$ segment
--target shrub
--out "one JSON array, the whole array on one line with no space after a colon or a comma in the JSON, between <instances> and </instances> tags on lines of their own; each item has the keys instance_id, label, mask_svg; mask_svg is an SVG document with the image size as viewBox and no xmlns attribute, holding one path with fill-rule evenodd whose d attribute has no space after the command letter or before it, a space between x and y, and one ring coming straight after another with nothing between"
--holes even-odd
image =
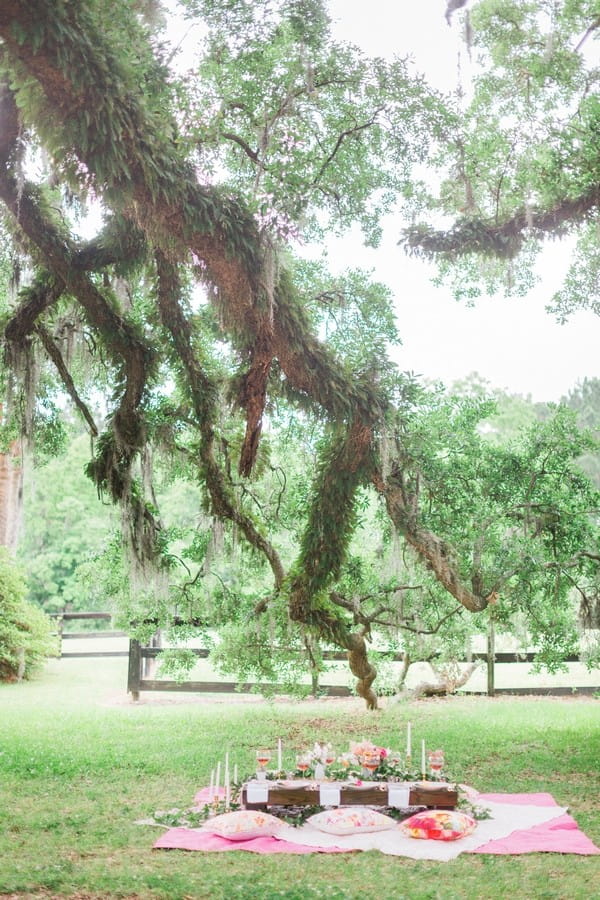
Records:
<instances>
[{"instance_id":1,"label":"shrub","mask_svg":"<svg viewBox=\"0 0 600 900\"><path fill-rule=\"evenodd\" d=\"M14 681L20 678L28 678L38 669L48 657L57 653L57 640L51 635L52 625L51 620L37 607L25 600L26 586L24 576L4 548L0 548L0 681Z\"/></svg>"}]
</instances>

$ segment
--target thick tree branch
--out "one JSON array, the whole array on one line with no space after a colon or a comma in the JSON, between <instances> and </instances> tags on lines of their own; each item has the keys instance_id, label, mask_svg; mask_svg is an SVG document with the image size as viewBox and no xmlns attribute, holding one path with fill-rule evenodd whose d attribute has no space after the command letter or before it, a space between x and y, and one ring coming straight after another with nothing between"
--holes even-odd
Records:
<instances>
[{"instance_id":1,"label":"thick tree branch","mask_svg":"<svg viewBox=\"0 0 600 900\"><path fill-rule=\"evenodd\" d=\"M600 16L587 28L583 35L574 49L574 52L577 53L591 34L600 27Z\"/></svg>"},{"instance_id":2,"label":"thick tree branch","mask_svg":"<svg viewBox=\"0 0 600 900\"><path fill-rule=\"evenodd\" d=\"M75 262L77 250L70 240L44 212L38 200L38 189L31 185L18 184L6 164L4 168L0 167L0 197L12 213L17 224L41 253L53 278L52 290L49 296L53 298L61 285L77 298L85 310L89 321L104 335L108 347L112 349L120 363L124 366L127 381L118 416L122 419L125 439L129 428L127 422L128 416L136 417L136 411L140 402L152 356L150 349L134 332L126 320L113 310L103 295L89 278L77 269ZM29 327L35 318L35 303L23 318L24 327ZM13 115L16 116L16 106L12 100ZM4 106L8 103L5 91ZM44 303L38 300L38 308Z\"/></svg>"},{"instance_id":3,"label":"thick tree branch","mask_svg":"<svg viewBox=\"0 0 600 900\"><path fill-rule=\"evenodd\" d=\"M47 354L54 364L59 374L64 386L76 407L78 409L89 426L90 432L94 437L98 437L98 430L92 415L87 406L78 394L75 384L62 356L59 349L46 329L39 323L35 329L42 342Z\"/></svg>"},{"instance_id":4,"label":"thick tree branch","mask_svg":"<svg viewBox=\"0 0 600 900\"><path fill-rule=\"evenodd\" d=\"M83 271L91 271L98 272L110 265L117 265L124 266L129 269L138 264L147 256L148 250L144 232L130 221L119 216L113 216L97 236L85 244L79 247L73 259L74 266Z\"/></svg>"},{"instance_id":5,"label":"thick tree branch","mask_svg":"<svg viewBox=\"0 0 600 900\"><path fill-rule=\"evenodd\" d=\"M21 302L7 323L5 330L5 337L8 342L20 346L33 331L38 317L47 309L56 303L65 290L65 284L62 278L58 278L47 271L37 273L31 285L21 291Z\"/></svg>"},{"instance_id":6,"label":"thick tree branch","mask_svg":"<svg viewBox=\"0 0 600 900\"><path fill-rule=\"evenodd\" d=\"M161 252L157 252L156 260L159 283L158 297L159 309L163 324L170 333L176 353L185 374L202 439L200 454L205 481L212 503L213 514L227 519L237 524L249 542L267 558L272 570L276 587L280 587L286 575L280 559L275 549L258 529L252 520L239 509L227 488L224 476L217 463L214 451L215 435L213 426L215 414L214 405L218 389L202 369L194 353L190 326L182 311L178 301L179 281L176 269Z\"/></svg>"},{"instance_id":7,"label":"thick tree branch","mask_svg":"<svg viewBox=\"0 0 600 900\"><path fill-rule=\"evenodd\" d=\"M259 164L261 168L265 168L260 159L258 152L252 149L246 141L238 135L232 132L222 132L221 137L237 144L243 149L245 153L254 163Z\"/></svg>"},{"instance_id":8,"label":"thick tree branch","mask_svg":"<svg viewBox=\"0 0 600 900\"><path fill-rule=\"evenodd\" d=\"M416 552L418 557L429 565L438 580L455 599L472 612L479 612L486 608L489 602L489 595L483 596L476 594L465 585L460 576L450 547L436 535L422 526L410 498L406 497L397 474L387 480L383 478L382 473L377 471L372 480L378 492L382 494L390 517L398 531Z\"/></svg>"},{"instance_id":9,"label":"thick tree branch","mask_svg":"<svg viewBox=\"0 0 600 900\"><path fill-rule=\"evenodd\" d=\"M399 243L409 252L431 258L438 256L456 257L473 253L506 258L513 258L519 253L526 238L533 235L539 238L564 234L571 225L584 221L597 211L600 204L600 185L594 184L586 192L575 198L566 198L552 208L545 210L522 209L502 223L497 225L478 218L459 219L448 231L437 230L424 226L415 226L405 230Z\"/></svg>"}]
</instances>

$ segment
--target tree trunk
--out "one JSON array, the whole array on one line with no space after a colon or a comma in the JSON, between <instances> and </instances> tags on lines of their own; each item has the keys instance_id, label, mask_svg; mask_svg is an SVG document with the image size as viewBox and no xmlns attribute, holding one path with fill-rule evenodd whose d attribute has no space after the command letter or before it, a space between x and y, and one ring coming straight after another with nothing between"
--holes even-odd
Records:
<instances>
[{"instance_id":1,"label":"tree trunk","mask_svg":"<svg viewBox=\"0 0 600 900\"><path fill-rule=\"evenodd\" d=\"M480 662L476 661L469 664L465 670L461 673L454 667L438 670L434 669L434 673L437 677L437 681L431 682L421 682L414 687L409 693L413 699L419 699L420 697L437 696L445 696L455 693L458 688L463 686L469 679L473 672L478 666Z\"/></svg>"},{"instance_id":2,"label":"tree trunk","mask_svg":"<svg viewBox=\"0 0 600 900\"><path fill-rule=\"evenodd\" d=\"M12 442L8 452L0 455L0 545L7 547L12 552L16 551L21 528L23 503L23 481L22 444L20 439Z\"/></svg>"}]
</instances>

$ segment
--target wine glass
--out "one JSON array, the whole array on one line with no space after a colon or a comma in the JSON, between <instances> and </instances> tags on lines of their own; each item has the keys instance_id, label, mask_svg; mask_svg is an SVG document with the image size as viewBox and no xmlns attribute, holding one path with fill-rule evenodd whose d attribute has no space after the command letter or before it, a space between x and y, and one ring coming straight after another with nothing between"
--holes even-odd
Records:
<instances>
[{"instance_id":1,"label":"wine glass","mask_svg":"<svg viewBox=\"0 0 600 900\"><path fill-rule=\"evenodd\" d=\"M429 751L428 756L429 767L433 778L438 779L442 771L444 764L444 754L442 750L436 750L432 751Z\"/></svg>"},{"instance_id":2,"label":"wine glass","mask_svg":"<svg viewBox=\"0 0 600 900\"><path fill-rule=\"evenodd\" d=\"M256 757L259 768L257 774L257 778L264 780L266 776L265 768L272 756L270 749L262 748L256 751Z\"/></svg>"},{"instance_id":3,"label":"wine glass","mask_svg":"<svg viewBox=\"0 0 600 900\"><path fill-rule=\"evenodd\" d=\"M301 773L304 778L306 773L310 767L311 763L311 758L309 754L305 753L299 753L296 758L296 766Z\"/></svg>"},{"instance_id":4,"label":"wine glass","mask_svg":"<svg viewBox=\"0 0 600 900\"><path fill-rule=\"evenodd\" d=\"M361 756L361 764L367 771L371 776L381 763L380 754L375 750L365 750Z\"/></svg>"},{"instance_id":5,"label":"wine glass","mask_svg":"<svg viewBox=\"0 0 600 900\"><path fill-rule=\"evenodd\" d=\"M332 765L335 761L336 757L335 753L333 749L327 746L324 753L324 763L326 767Z\"/></svg>"}]
</instances>

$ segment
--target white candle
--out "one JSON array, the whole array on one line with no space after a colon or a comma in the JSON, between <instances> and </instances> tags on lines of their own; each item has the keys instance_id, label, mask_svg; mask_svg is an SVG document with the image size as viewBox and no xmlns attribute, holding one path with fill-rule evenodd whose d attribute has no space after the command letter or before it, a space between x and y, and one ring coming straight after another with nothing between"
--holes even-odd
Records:
<instances>
[{"instance_id":1,"label":"white candle","mask_svg":"<svg viewBox=\"0 0 600 900\"><path fill-rule=\"evenodd\" d=\"M407 732L406 755L407 757L411 757L412 753L411 738L411 724L409 721L407 724Z\"/></svg>"},{"instance_id":2,"label":"white candle","mask_svg":"<svg viewBox=\"0 0 600 900\"><path fill-rule=\"evenodd\" d=\"M214 769L212 769L210 774L209 793L209 802L212 802L214 795L214 777L215 773Z\"/></svg>"},{"instance_id":3,"label":"white candle","mask_svg":"<svg viewBox=\"0 0 600 900\"><path fill-rule=\"evenodd\" d=\"M219 795L220 773L220 769L221 765L220 761L218 761L217 765L215 781L215 796L218 801Z\"/></svg>"},{"instance_id":4,"label":"white candle","mask_svg":"<svg viewBox=\"0 0 600 900\"><path fill-rule=\"evenodd\" d=\"M421 773L424 780L426 773L426 766L425 745L425 741L423 738L422 742L421 765Z\"/></svg>"},{"instance_id":5,"label":"white candle","mask_svg":"<svg viewBox=\"0 0 600 900\"><path fill-rule=\"evenodd\" d=\"M282 772L282 742L280 737L278 740L278 772Z\"/></svg>"},{"instance_id":6,"label":"white candle","mask_svg":"<svg viewBox=\"0 0 600 900\"><path fill-rule=\"evenodd\" d=\"M227 812L229 810L230 800L230 784L229 761L229 754L227 751L225 758L225 772L224 776L225 796L225 808Z\"/></svg>"}]
</instances>

